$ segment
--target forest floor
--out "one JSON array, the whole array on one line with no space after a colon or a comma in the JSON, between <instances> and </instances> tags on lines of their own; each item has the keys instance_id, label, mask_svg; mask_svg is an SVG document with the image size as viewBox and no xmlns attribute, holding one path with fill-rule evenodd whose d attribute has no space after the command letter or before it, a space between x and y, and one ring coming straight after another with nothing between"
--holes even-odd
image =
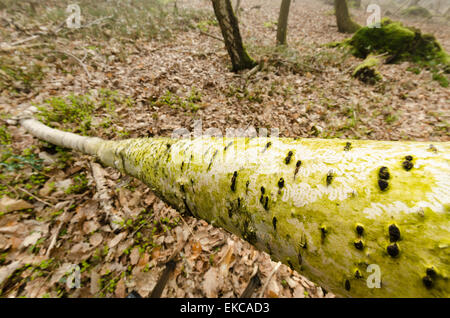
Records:
<instances>
[{"instance_id":1,"label":"forest floor","mask_svg":"<svg viewBox=\"0 0 450 318\"><path fill-rule=\"evenodd\" d=\"M14 211L0 213L0 297L124 297L133 290L146 298L150 295L171 256L176 253L176 264L161 297L240 297L256 268L261 283L252 292L252 297L335 297L283 264L271 275L277 264L265 253L259 252L248 243L203 221L181 215L161 201L143 184L112 169L99 166L92 157L56 147L33 138L12 119L14 115L33 105L39 108L39 119L54 127L86 135L115 139L150 136L170 136L175 128L186 128L192 132L196 121L201 120L202 129L217 128L225 135L227 128L278 128L280 136L387 140L450 141L449 122L450 91L432 79L431 73L425 70L418 72L410 62L382 65L380 69L383 79L375 85L367 85L351 77L351 72L360 61L344 50L325 46L329 42L343 40L349 36L338 33L332 7L317 1L295 1L291 8L288 32L288 48L274 48L279 2L253 0L243 1L239 15L241 32L249 54L265 64L260 72L231 74L229 61L209 0L178 1L178 14L174 14L172 6L148 12L119 8L114 12L99 12L100 4L89 12L81 3L83 29L64 28L65 6L55 4L56 12L38 6L34 11L25 4L9 9L0 7L0 141L2 159L0 166L0 209L9 201ZM450 25L432 20L401 19L407 24L434 34L445 49L450 52ZM81 276L80 289L68 284L77 265ZM112 224L105 211L109 201L111 212L121 218L121 222ZM353 9L357 21L363 24L367 16L364 10ZM107 198L98 194L106 187Z\"/></svg>"}]
</instances>

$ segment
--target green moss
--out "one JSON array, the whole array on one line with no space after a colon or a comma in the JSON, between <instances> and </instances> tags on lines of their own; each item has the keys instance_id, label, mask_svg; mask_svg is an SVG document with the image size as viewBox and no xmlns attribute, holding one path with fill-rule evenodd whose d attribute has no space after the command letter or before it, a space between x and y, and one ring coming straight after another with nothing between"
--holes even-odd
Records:
<instances>
[{"instance_id":1,"label":"green moss","mask_svg":"<svg viewBox=\"0 0 450 318\"><path fill-rule=\"evenodd\" d=\"M0 91L7 90L20 93L20 92L29 93L36 83L41 81L45 76L42 65L38 63L34 62L26 64L23 61L19 62L13 59L11 59L3 55L0 59Z\"/></svg>"},{"instance_id":2,"label":"green moss","mask_svg":"<svg viewBox=\"0 0 450 318\"><path fill-rule=\"evenodd\" d=\"M441 46L434 36L429 34L424 34L418 29L404 26L401 22L394 22L386 18L381 21L381 27L376 27L370 26L364 27L357 31L351 39L344 41L341 45L350 47L352 54L360 58L365 58L371 54L388 54L388 59L390 62L405 61L411 61L423 67L431 70L433 74L440 74L442 78L446 75L441 73L450 73L450 57Z\"/></svg>"},{"instance_id":3,"label":"green moss","mask_svg":"<svg viewBox=\"0 0 450 318\"><path fill-rule=\"evenodd\" d=\"M202 95L200 91L199 91L193 86L190 91L188 96L184 98L180 97L168 90L161 96L157 99L151 102L152 104L159 107L164 106L168 106L174 109L180 109L193 112L197 111L202 107L197 103L201 102Z\"/></svg>"},{"instance_id":4,"label":"green moss","mask_svg":"<svg viewBox=\"0 0 450 318\"><path fill-rule=\"evenodd\" d=\"M10 134L6 126L5 125L1 125L0 128L0 144L2 145L6 145L10 144L12 139Z\"/></svg>"},{"instance_id":5,"label":"green moss","mask_svg":"<svg viewBox=\"0 0 450 318\"><path fill-rule=\"evenodd\" d=\"M352 75L354 77L366 83L373 84L382 79L382 77L380 73L376 69L380 62L378 59L372 56L368 56L362 63L357 66Z\"/></svg>"},{"instance_id":6,"label":"green moss","mask_svg":"<svg viewBox=\"0 0 450 318\"><path fill-rule=\"evenodd\" d=\"M85 173L81 173L76 175L73 179L74 183L70 186L69 186L65 192L67 193L65 194L78 194L82 193L88 189L88 181Z\"/></svg>"},{"instance_id":7,"label":"green moss","mask_svg":"<svg viewBox=\"0 0 450 318\"><path fill-rule=\"evenodd\" d=\"M37 105L39 112L37 116L40 120L50 126L63 125L66 130L80 133L84 135L90 135L94 127L92 127L92 120L96 112L100 110L107 113L107 117L98 125L104 128L114 129L112 123L117 116L115 109L120 106L132 107L135 103L132 99L122 96L118 92L100 88L97 92L93 91L88 94L80 94L82 95L71 94L65 97L54 97L45 101L43 105ZM75 128L68 124L76 124Z\"/></svg>"},{"instance_id":8,"label":"green moss","mask_svg":"<svg viewBox=\"0 0 450 318\"><path fill-rule=\"evenodd\" d=\"M434 166L442 164L448 143L438 143L439 154L427 153L428 143L401 143L351 140L352 148L345 151L341 140L280 139L267 148L268 139L239 139L242 149L230 147L224 150L231 140L215 138L208 140L181 140L176 143L169 139L122 140L110 154L121 152L125 161L116 165L142 180L167 202L180 211L189 209L193 214L238 235L271 254L273 258L287 263L288 258L293 267L338 294L346 296L443 296L448 294L448 284L444 279L436 280L433 289L424 288L421 278L421 271L431 264L448 277L448 271L444 264L446 250L435 247L448 241L445 228L449 217L436 209L425 208L422 217L418 206L429 201L429 195L438 189L441 176L432 172ZM367 264L377 264L381 269L383 285L381 289L368 289L365 279L355 279L354 268L359 268L362 275L367 275ZM388 226L394 222L400 227L401 237L397 244L399 254L394 257L387 252L387 246L391 244ZM389 187L381 192L378 182L380 166L389 167ZM243 158L250 157L253 150L259 152L258 163L244 164ZM413 168L407 171L402 166L405 156L413 156ZM327 186L324 181L331 168L334 172L333 182ZM363 237L359 237L354 224L363 224L364 230ZM293 177L296 160L303 160L294 181ZM235 162L224 161L225 157L239 154ZM285 164L286 154L292 150L290 164ZM170 145L170 161L166 162L168 141ZM286 181L280 190L278 183L281 177ZM442 224L438 233L432 229L436 224ZM121 158L109 159L103 155L99 157L112 162ZM234 171L238 171L232 190ZM344 288L348 279L351 290ZM442 173L447 173L448 168L440 168ZM196 157L189 161L191 153ZM183 161L186 168L180 170ZM191 187L190 179L196 181ZM199 152L206 154L201 159ZM278 163L276 170L273 163Z\"/></svg>"},{"instance_id":9,"label":"green moss","mask_svg":"<svg viewBox=\"0 0 450 318\"><path fill-rule=\"evenodd\" d=\"M95 104L89 95L70 95L66 98L56 97L52 98L45 101L45 104L37 107L39 111L38 118L46 124L63 123L76 123L78 127L75 130L85 135L90 128L92 119L92 115L95 109Z\"/></svg>"},{"instance_id":10,"label":"green moss","mask_svg":"<svg viewBox=\"0 0 450 318\"><path fill-rule=\"evenodd\" d=\"M32 152L32 148L28 148L24 150L21 155L17 155L9 148L8 148L1 152L0 170L4 169L7 171L14 171L22 169L27 166L31 166L35 170L42 170L42 159L38 158L38 156Z\"/></svg>"}]
</instances>

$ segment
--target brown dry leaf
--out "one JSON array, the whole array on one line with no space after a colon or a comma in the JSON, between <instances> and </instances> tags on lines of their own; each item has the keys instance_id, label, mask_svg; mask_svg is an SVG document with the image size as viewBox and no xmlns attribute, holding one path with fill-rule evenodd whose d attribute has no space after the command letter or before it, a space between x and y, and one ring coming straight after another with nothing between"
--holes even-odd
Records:
<instances>
[{"instance_id":1,"label":"brown dry leaf","mask_svg":"<svg viewBox=\"0 0 450 318\"><path fill-rule=\"evenodd\" d=\"M115 292L115 296L118 298L125 298L126 294L126 290L124 278L122 277L118 282L116 286Z\"/></svg>"},{"instance_id":2,"label":"brown dry leaf","mask_svg":"<svg viewBox=\"0 0 450 318\"><path fill-rule=\"evenodd\" d=\"M39 191L39 195L45 197L49 195L54 189L54 179L53 177L49 179L48 179L44 185Z\"/></svg>"},{"instance_id":3,"label":"brown dry leaf","mask_svg":"<svg viewBox=\"0 0 450 318\"><path fill-rule=\"evenodd\" d=\"M84 260L88 258L92 252L92 249L89 243L81 242L76 244L70 249L69 255L68 253L67 257L68 259L75 262L77 261Z\"/></svg>"},{"instance_id":4,"label":"brown dry leaf","mask_svg":"<svg viewBox=\"0 0 450 318\"><path fill-rule=\"evenodd\" d=\"M149 192L146 196L144 200L144 203L147 205L145 206L150 206L155 202L156 198L156 197L153 192Z\"/></svg>"},{"instance_id":5,"label":"brown dry leaf","mask_svg":"<svg viewBox=\"0 0 450 318\"><path fill-rule=\"evenodd\" d=\"M95 269L91 270L90 279L90 291L92 295L96 295L100 290L100 280L101 276L100 275Z\"/></svg>"},{"instance_id":6,"label":"brown dry leaf","mask_svg":"<svg viewBox=\"0 0 450 318\"><path fill-rule=\"evenodd\" d=\"M293 297L296 298L305 298L305 290L303 286L299 285L297 285L294 290L293 293Z\"/></svg>"},{"instance_id":7,"label":"brown dry leaf","mask_svg":"<svg viewBox=\"0 0 450 318\"><path fill-rule=\"evenodd\" d=\"M4 283L10 275L14 273L14 271L18 269L21 265L22 263L19 261L15 261L10 264L6 266L0 268L0 289L1 289Z\"/></svg>"},{"instance_id":8,"label":"brown dry leaf","mask_svg":"<svg viewBox=\"0 0 450 318\"><path fill-rule=\"evenodd\" d=\"M27 228L26 226L22 224L18 224L16 222L12 223L7 225L8 226L0 227L0 233L5 234L20 234L25 233Z\"/></svg>"},{"instance_id":9,"label":"brown dry leaf","mask_svg":"<svg viewBox=\"0 0 450 318\"><path fill-rule=\"evenodd\" d=\"M127 236L127 232L122 232L114 237L108 244L109 248L112 248L119 244L119 242Z\"/></svg>"},{"instance_id":10,"label":"brown dry leaf","mask_svg":"<svg viewBox=\"0 0 450 318\"><path fill-rule=\"evenodd\" d=\"M22 243L22 247L27 247L33 245L41 238L42 234L41 232L34 232L25 238Z\"/></svg>"},{"instance_id":11,"label":"brown dry leaf","mask_svg":"<svg viewBox=\"0 0 450 318\"><path fill-rule=\"evenodd\" d=\"M158 247L153 248L151 252L151 257L152 261L154 259L158 259L160 255L160 251L161 249L158 245Z\"/></svg>"},{"instance_id":12,"label":"brown dry leaf","mask_svg":"<svg viewBox=\"0 0 450 318\"><path fill-rule=\"evenodd\" d=\"M191 258L194 259L202 252L202 246L198 241L194 241L191 245L191 252L192 250Z\"/></svg>"},{"instance_id":13,"label":"brown dry leaf","mask_svg":"<svg viewBox=\"0 0 450 318\"><path fill-rule=\"evenodd\" d=\"M266 293L266 296L270 298L279 298L278 294L272 290L268 290Z\"/></svg>"},{"instance_id":14,"label":"brown dry leaf","mask_svg":"<svg viewBox=\"0 0 450 318\"><path fill-rule=\"evenodd\" d=\"M90 220L92 221L88 221L84 222L83 226L83 230L85 234L88 234L96 231L100 226L100 224L98 222L94 221Z\"/></svg>"},{"instance_id":15,"label":"brown dry leaf","mask_svg":"<svg viewBox=\"0 0 450 318\"><path fill-rule=\"evenodd\" d=\"M122 255L126 249L133 245L134 241L134 239L133 238L129 238L125 241L120 243L117 248L116 256L118 257Z\"/></svg>"},{"instance_id":16,"label":"brown dry leaf","mask_svg":"<svg viewBox=\"0 0 450 318\"><path fill-rule=\"evenodd\" d=\"M69 263L64 263L55 271L50 280L50 285L54 285L56 283L66 274L70 272L75 264Z\"/></svg>"},{"instance_id":17,"label":"brown dry leaf","mask_svg":"<svg viewBox=\"0 0 450 318\"><path fill-rule=\"evenodd\" d=\"M266 297L275 298L279 298L280 296L280 287L276 281L276 276L272 278L267 287L266 293Z\"/></svg>"},{"instance_id":18,"label":"brown dry leaf","mask_svg":"<svg viewBox=\"0 0 450 318\"><path fill-rule=\"evenodd\" d=\"M154 288L157 282L159 277L162 270L163 269L157 268L153 268L153 269L147 272L140 272L135 275L134 279L136 283L136 288L138 293L143 297L147 297Z\"/></svg>"},{"instance_id":19,"label":"brown dry leaf","mask_svg":"<svg viewBox=\"0 0 450 318\"><path fill-rule=\"evenodd\" d=\"M101 244L102 240L103 242L103 237L101 233L97 232L93 234L92 234L89 239L90 244L94 247L96 247Z\"/></svg>"},{"instance_id":20,"label":"brown dry leaf","mask_svg":"<svg viewBox=\"0 0 450 318\"><path fill-rule=\"evenodd\" d=\"M140 201L141 203L142 197L143 195L141 191L137 190L133 192L132 195L131 199L129 199L128 204L129 208L132 209L139 205ZM149 205L148 203L147 206Z\"/></svg>"},{"instance_id":21,"label":"brown dry leaf","mask_svg":"<svg viewBox=\"0 0 450 318\"><path fill-rule=\"evenodd\" d=\"M5 213L27 209L33 208L34 206L27 202L23 200L18 200L11 198L7 196L3 196L0 200L0 213Z\"/></svg>"},{"instance_id":22,"label":"brown dry leaf","mask_svg":"<svg viewBox=\"0 0 450 318\"><path fill-rule=\"evenodd\" d=\"M83 205L82 207L87 220L93 219L93 218L98 216L98 207L99 203L97 201L93 200L87 200Z\"/></svg>"},{"instance_id":23,"label":"brown dry leaf","mask_svg":"<svg viewBox=\"0 0 450 318\"><path fill-rule=\"evenodd\" d=\"M217 298L220 288L222 280L220 279L219 278L219 269L215 267L211 267L206 273L204 276L204 281L203 279L202 287L206 295L206 297L213 298Z\"/></svg>"},{"instance_id":24,"label":"brown dry leaf","mask_svg":"<svg viewBox=\"0 0 450 318\"><path fill-rule=\"evenodd\" d=\"M1 253L9 249L12 245L12 243L8 240L7 239L4 235L0 235L0 253Z\"/></svg>"},{"instance_id":25,"label":"brown dry leaf","mask_svg":"<svg viewBox=\"0 0 450 318\"><path fill-rule=\"evenodd\" d=\"M132 265L136 265L138 263L140 256L139 249L138 247L134 247L131 251L130 256L130 262Z\"/></svg>"},{"instance_id":26,"label":"brown dry leaf","mask_svg":"<svg viewBox=\"0 0 450 318\"><path fill-rule=\"evenodd\" d=\"M31 281L26 284L25 291L28 296L28 297L33 298L42 297L43 294L45 294L48 287L45 283L46 279L43 277L39 277Z\"/></svg>"}]
</instances>

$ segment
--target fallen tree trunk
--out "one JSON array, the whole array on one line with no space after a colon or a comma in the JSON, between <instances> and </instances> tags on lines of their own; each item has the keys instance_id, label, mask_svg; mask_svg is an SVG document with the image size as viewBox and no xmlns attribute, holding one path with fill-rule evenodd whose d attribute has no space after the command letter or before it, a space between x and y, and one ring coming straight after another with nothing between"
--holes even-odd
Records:
<instances>
[{"instance_id":1,"label":"fallen tree trunk","mask_svg":"<svg viewBox=\"0 0 450 318\"><path fill-rule=\"evenodd\" d=\"M83 137L50 128L33 119L25 119L20 122L29 132L39 138L62 147L67 147L96 156L106 165L114 167L145 182L160 198L181 212L187 212L238 235L327 289L341 296L370 297L450 297L450 143L398 142L355 140L338 140L274 138L205 138L186 139L150 138L108 141L97 138Z\"/></svg>"}]
</instances>

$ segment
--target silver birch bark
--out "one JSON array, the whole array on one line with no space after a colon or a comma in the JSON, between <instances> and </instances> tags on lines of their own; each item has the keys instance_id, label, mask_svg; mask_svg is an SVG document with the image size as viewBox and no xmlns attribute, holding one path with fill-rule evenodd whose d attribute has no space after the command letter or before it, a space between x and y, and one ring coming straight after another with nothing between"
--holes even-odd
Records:
<instances>
[{"instance_id":1,"label":"silver birch bark","mask_svg":"<svg viewBox=\"0 0 450 318\"><path fill-rule=\"evenodd\" d=\"M273 138L202 138L188 139L148 138L111 141L79 136L49 128L33 119L24 119L21 123L31 133L39 138L63 147L67 147L96 156L104 163L143 181L163 200L181 212L186 212L236 234L320 285L340 296L365 297L450 297L450 142L418 142Z\"/></svg>"}]
</instances>

